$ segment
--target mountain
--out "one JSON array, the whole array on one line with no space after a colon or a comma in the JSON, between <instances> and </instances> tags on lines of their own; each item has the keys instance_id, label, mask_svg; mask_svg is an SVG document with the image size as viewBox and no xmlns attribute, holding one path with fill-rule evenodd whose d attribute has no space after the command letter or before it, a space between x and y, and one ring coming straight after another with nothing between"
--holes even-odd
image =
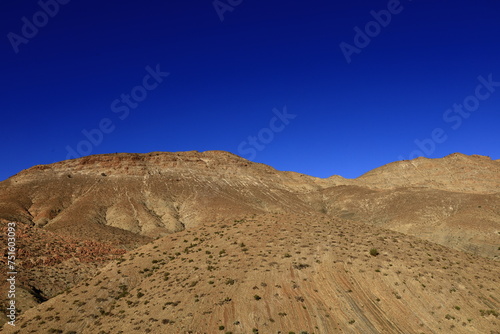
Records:
<instances>
[{"instance_id":1,"label":"mountain","mask_svg":"<svg viewBox=\"0 0 500 334\"><path fill-rule=\"evenodd\" d=\"M489 157L477 155L468 156L460 153L455 153L440 159L432 159L421 157L407 161L397 161L375 169L363 175L357 179L362 184L367 187L374 189L392 189L400 187L411 187L428 188L456 192L486 194L494 194L500 192L500 164L498 160L493 160Z\"/></svg>"},{"instance_id":2,"label":"mountain","mask_svg":"<svg viewBox=\"0 0 500 334\"><path fill-rule=\"evenodd\" d=\"M330 218L320 214L262 214L208 223L167 236L132 251L101 269L99 273L71 290L25 312L19 323L24 333L293 333L498 333L498 311L500 304L498 267L496 262L450 249L403 234L365 224ZM6 327L6 333L13 332L12 328Z\"/></svg>"},{"instance_id":3,"label":"mountain","mask_svg":"<svg viewBox=\"0 0 500 334\"><path fill-rule=\"evenodd\" d=\"M413 333L416 326L407 317L396 320L396 309L408 314L422 307L409 301L417 298L432 304L432 297L445 286L461 287L455 299L446 300L465 305L466 295L474 296L460 314L446 313L446 320L441 320L441 309L428 316L423 308L415 318L424 333L440 331L447 325L473 332L476 328L493 328L497 318L490 312L477 318L475 309L497 312L500 298L494 288L495 266L500 255L500 162L483 156L455 154L439 159L418 158L410 161L398 161L373 170L356 179L346 179L337 175L323 179L292 172L285 172L221 151L171 153L121 154L98 155L32 167L0 183L0 223L16 222L22 232L21 246L19 286L22 294L18 304L33 329L43 324L34 320L57 303L69 308L65 301L77 291L87 299L89 307L100 305L102 312L112 314L118 299L111 292L107 295L89 282L114 281L104 290L117 289L122 293L147 294L159 296L173 291L188 302L188 292L205 293L194 281L185 277L188 273L200 278L213 276L212 262L222 261L224 268L215 278L221 282L227 278L235 279L235 284L209 284L207 303L220 303L213 296L226 293L231 301L239 299L234 287L246 291L248 283L269 276L270 282L266 286L287 284L277 281L293 279L297 285L296 275L316 270L306 291L312 298L308 305L279 303L290 317L271 315L271 310L279 308L275 302L255 304L267 307L270 320L258 311L227 301L217 319L207 313L200 319L199 304L184 306L178 316L165 318L173 333L190 330L211 333L216 322L228 329L228 315L258 314L253 320L246 319L243 327L231 327L234 333L252 332L247 324L268 324L261 331L305 331L323 333L341 331L374 333L378 331ZM391 293L390 284L402 284L376 272L367 275L363 265L378 263L381 272L384 262L376 262L389 254L373 257L368 254L369 248L391 247L391 267L420 268L438 280L421 284L431 288L419 290L410 289L406 304L371 305L366 298L372 289L370 279L382 279L378 299L384 300ZM202 233L233 236L217 242L220 250L234 249L230 257L197 247ZM112 329L107 318L92 325L86 319L85 326L106 332L143 332L144 326L125 327L123 320ZM335 313L337 324L319 313L319 306L325 313L329 302L353 308L349 316ZM160 269L142 268L140 262L162 264L180 287L163 289L167 281L157 275ZM325 267L310 261L313 254L317 260L339 258L356 265L341 270L338 265ZM342 294L335 288L353 279L364 286L359 294ZM267 251L271 251L277 267L288 269L280 274L260 263ZM254 244L255 254L236 252L241 244ZM453 276L460 272L489 291ZM421 276L414 269L404 278L405 283ZM87 332L76 325L60 327L68 331ZM133 266L125 273L122 263L127 263L129 254ZM318 286L323 279L333 280L325 288ZM250 288L270 293L270 289L257 285ZM71 322L79 317L63 318L61 308L57 317ZM348 254L357 254L363 261L354 261ZM394 238L408 240L403 243L390 243ZM152 285L147 277L154 277L159 287ZM302 237L309 241L296 249ZM346 277L335 275L336 271L346 271ZM294 299L293 289L283 294ZM477 321L463 321L466 314ZM56 260L46 254L62 254ZM125 309L121 314L136 318ZM451 256L462 264L455 267ZM195 234L198 240L190 240L189 236ZM52 317L46 325L55 325ZM110 270L112 275L104 275L103 271ZM86 309L83 304L73 310ZM25 311L42 302L38 308ZM439 266L445 258L448 264ZM81 304L81 298L71 303Z\"/></svg>"},{"instance_id":4,"label":"mountain","mask_svg":"<svg viewBox=\"0 0 500 334\"><path fill-rule=\"evenodd\" d=\"M299 196L300 192L315 190L319 188L314 178L293 173L278 172L271 167L250 162L226 152L182 152L178 153L121 154L93 156L42 166L36 166L18 174L0 184L0 218L31 223L48 230L68 235L103 241L111 241L128 246L133 246L149 241L153 238L195 226L204 221L223 218L230 212L236 211L244 213L279 211L293 211L308 210L308 205Z\"/></svg>"},{"instance_id":5,"label":"mountain","mask_svg":"<svg viewBox=\"0 0 500 334\"><path fill-rule=\"evenodd\" d=\"M411 161L394 162L371 171L356 179L345 179L339 176L322 179L296 173L278 171L269 166L251 162L230 153L221 151L195 152L197 151L173 153L125 154L98 155L30 168L0 183L0 218L24 222L67 236L112 243L131 249L159 237L197 226L202 222L223 219L230 213L250 214L255 213L298 213L310 211L321 212L331 216L366 222L417 236L447 246L488 257L497 257L498 233L500 221L499 191L500 187L500 163L487 157L453 154L441 159L418 158Z\"/></svg>"},{"instance_id":6,"label":"mountain","mask_svg":"<svg viewBox=\"0 0 500 334\"><path fill-rule=\"evenodd\" d=\"M440 159L419 158L409 161L394 162L371 171L354 180L353 185L331 187L321 191L323 198L327 198L325 211L331 215L364 222L412 235L450 247L490 258L499 259L498 247L500 242L500 165L498 161L493 161L488 157L475 155L469 156L456 153Z\"/></svg>"}]
</instances>

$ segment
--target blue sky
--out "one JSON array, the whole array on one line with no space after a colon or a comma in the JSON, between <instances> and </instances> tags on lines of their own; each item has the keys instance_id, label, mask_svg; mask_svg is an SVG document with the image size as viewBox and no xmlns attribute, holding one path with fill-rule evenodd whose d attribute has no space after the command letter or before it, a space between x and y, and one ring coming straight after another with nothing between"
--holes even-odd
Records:
<instances>
[{"instance_id":1,"label":"blue sky","mask_svg":"<svg viewBox=\"0 0 500 334\"><path fill-rule=\"evenodd\" d=\"M487 155L499 160L500 130L500 3L492 1L440 1L408 0L335 2L319 0L304 2L247 0L193 1L105 1L48 0L36 1L3 0L0 5L1 63L0 181L30 166L91 154L126 152L225 150L279 168L325 178L335 174L353 178L384 164L421 155L436 158L456 152Z\"/></svg>"}]
</instances>

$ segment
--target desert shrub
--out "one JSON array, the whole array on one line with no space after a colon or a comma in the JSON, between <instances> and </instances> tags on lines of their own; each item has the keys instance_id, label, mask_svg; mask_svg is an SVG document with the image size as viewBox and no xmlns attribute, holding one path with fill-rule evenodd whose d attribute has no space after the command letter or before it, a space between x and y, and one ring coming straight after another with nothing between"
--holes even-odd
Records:
<instances>
[{"instance_id":1,"label":"desert shrub","mask_svg":"<svg viewBox=\"0 0 500 334\"><path fill-rule=\"evenodd\" d=\"M298 263L300 264L295 264L292 266L296 269L301 270L310 266L308 264Z\"/></svg>"},{"instance_id":2,"label":"desert shrub","mask_svg":"<svg viewBox=\"0 0 500 334\"><path fill-rule=\"evenodd\" d=\"M483 316L487 316L492 315L496 317L500 316L499 315L499 313L494 310L480 310L481 315Z\"/></svg>"}]
</instances>

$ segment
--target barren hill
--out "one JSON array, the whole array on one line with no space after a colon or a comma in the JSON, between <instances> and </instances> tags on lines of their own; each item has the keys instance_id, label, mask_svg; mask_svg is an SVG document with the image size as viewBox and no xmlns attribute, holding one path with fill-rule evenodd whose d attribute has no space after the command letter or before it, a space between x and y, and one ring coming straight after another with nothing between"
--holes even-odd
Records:
<instances>
[{"instance_id":1,"label":"barren hill","mask_svg":"<svg viewBox=\"0 0 500 334\"><path fill-rule=\"evenodd\" d=\"M84 279L94 275L101 266L127 252L123 249L119 249L108 244L62 236L30 225L18 222L15 227L16 233L16 270L18 274L16 278L16 307L20 313L49 299L74 286ZM6 271L2 271L1 276L0 294L4 297L0 305L4 311L5 304L4 300L9 286L6 282ZM7 222L0 219L0 223L2 227L1 244L6 245L5 239ZM1 263L3 268L7 268L7 256L2 256ZM0 315L0 323L2 324L6 321L5 312ZM4 253L8 253L5 247Z\"/></svg>"},{"instance_id":2,"label":"barren hill","mask_svg":"<svg viewBox=\"0 0 500 334\"><path fill-rule=\"evenodd\" d=\"M321 192L328 200L325 210L331 217L340 217L351 220L364 222L412 235L457 249L495 259L500 259L500 194L477 194L453 192L426 188L399 188L384 190L377 190L354 186L340 186L326 189Z\"/></svg>"},{"instance_id":3,"label":"barren hill","mask_svg":"<svg viewBox=\"0 0 500 334\"><path fill-rule=\"evenodd\" d=\"M196 226L202 222L221 219L234 212L245 214L273 212L277 213L314 211L379 225L426 239L448 246L493 258L499 243L500 208L498 199L500 186L500 163L487 157L454 154L441 159L418 158L411 161L399 161L378 168L356 179L344 179L338 175L324 180L297 173L278 171L269 166L251 162L230 153L221 151L196 152L196 151L174 153L160 152L145 154L114 154L93 156L30 168L0 183L0 218L28 223L64 235L118 244L128 248L135 247L155 238Z\"/></svg>"},{"instance_id":4,"label":"barren hill","mask_svg":"<svg viewBox=\"0 0 500 334\"><path fill-rule=\"evenodd\" d=\"M228 152L200 152L133 154L118 154L94 156L31 168L16 175L0 184L0 218L22 221L63 234L125 244L137 244L141 239L137 236L156 237L195 226L202 221L222 218L234 210L247 213L277 211L294 211L307 210L309 206L297 195L302 191L311 191L319 188L311 177L279 172L268 166L249 162Z\"/></svg>"},{"instance_id":5,"label":"barren hill","mask_svg":"<svg viewBox=\"0 0 500 334\"><path fill-rule=\"evenodd\" d=\"M437 159L432 159L421 157L411 160L393 162L384 166L375 169L363 175L358 178L359 184L370 188L379 189L388 189L402 187L416 187L429 188L457 192L488 194L492 194L500 192L500 164L498 160L491 160L491 158L485 156L475 155L470 156L458 153L454 153L443 158Z\"/></svg>"},{"instance_id":6,"label":"barren hill","mask_svg":"<svg viewBox=\"0 0 500 334\"><path fill-rule=\"evenodd\" d=\"M318 254L329 261L338 256L359 265L350 269L307 263L305 268L287 256L273 262L290 269L279 275L245 253L226 263L221 280L229 277L237 282L250 281L268 275L272 284L299 274L312 267L325 273L315 277L307 291L314 298L304 310L335 303L357 309L348 315L339 315L336 324L324 314L296 311L296 304L279 304L297 319L276 321L275 315L267 321L259 311L241 308L259 317L244 322L266 324L261 333L280 330L325 333L340 331L369 333L379 331L411 333L447 332L446 326L463 326L464 332L474 332L478 328L494 328L500 298L494 289L495 263L500 257L500 163L487 157L454 154L441 159L420 158L410 161L399 161L378 168L356 179L345 179L339 176L322 179L292 172L278 171L269 166L251 162L230 153L221 151L191 152L176 153L120 154L97 155L29 168L0 183L0 221L17 221L25 236L23 264L38 263L49 252L60 249L64 255L91 248L89 261L81 261L79 256L67 257L48 266L26 267L20 279L23 311L39 302L55 296L84 279L93 279L96 269L111 261L116 254L137 248L135 266L141 261L160 261L182 277L185 269L201 278L211 274L192 264L203 260L208 267L213 259L230 260L212 253L183 260L181 266L171 262L181 254L191 254L193 245L187 236L210 230L215 236L231 232L238 243L255 244L259 252L298 251L295 243L305 237L302 252ZM429 277L441 277L427 290L412 290L408 298L429 301L443 286L461 286L464 290L457 302L467 294L473 296L466 314L474 317L473 306L487 312L476 325L468 321L443 322L437 315L439 308L430 315L422 313L413 318L423 330L416 331L414 322L396 318L396 309L405 313L416 312L420 306L408 303L376 308L366 300L374 274L365 276L362 266L381 258L368 256L361 262L351 261L346 254L362 254L364 258L370 241L391 238L409 240L391 248L400 268L429 268L445 258L452 263L432 269ZM220 326L228 328L228 314L238 315L237 304L233 304L233 313L224 308L219 320L207 315L200 320L199 303L183 307L188 313L160 320L172 326L172 334L188 328L212 334L215 321L224 320ZM89 289L87 283L74 290L90 299L89 307L112 315L115 305L103 302L106 293L99 288ZM157 291L132 270L122 277L119 263L112 263L113 273L121 278L105 289L117 289L130 280L159 295L175 290ZM144 332L143 317L133 328L125 323L108 326L106 321L86 322L92 329L113 333L117 330ZM335 286L341 286L356 271L358 284L367 284L360 295L342 295ZM401 282L382 279L381 296L392 291L387 286ZM235 291L220 285L217 294L231 294L227 298L234 300ZM459 266L451 274L447 270L454 263L445 256L462 259ZM50 237L57 242L41 246L27 240L46 240ZM323 246L330 241L341 242L351 240L340 248ZM412 254L415 242L430 255ZM318 279L334 280L327 288L318 287ZM162 248L163 260L157 259L152 247ZM207 293L191 284L188 292L197 291L198 296ZM249 333L246 326L234 328L233 333ZM488 294L470 282L480 282L480 286L489 286ZM58 314L44 321L49 325L62 316ZM464 269L468 280L466 285L459 277ZM241 272L239 263L255 269ZM347 277L338 277L335 270L346 271ZM42 324L31 319L29 329ZM158 269L142 271L153 276ZM361 240L357 233L365 233L366 240ZM231 248L234 244L222 244L218 247ZM446 313L447 320L459 316ZM276 307L262 303L269 311ZM125 310L121 314L137 319ZM208 303L219 303L211 296ZM348 230L351 238L343 238ZM57 303L65 303L59 295ZM86 309L83 304L74 310ZM472 257L462 252L484 257ZM41 305L51 305L52 299ZM75 326L62 327L70 331Z\"/></svg>"},{"instance_id":7,"label":"barren hill","mask_svg":"<svg viewBox=\"0 0 500 334\"><path fill-rule=\"evenodd\" d=\"M120 260L102 268L99 274L75 288L44 303L40 307L27 311L20 321L22 333L56 332L63 333L358 333L498 333L500 300L498 269L494 262L395 232L363 224L328 218L323 215L265 214L245 218L207 223L163 238L129 253Z\"/></svg>"}]
</instances>

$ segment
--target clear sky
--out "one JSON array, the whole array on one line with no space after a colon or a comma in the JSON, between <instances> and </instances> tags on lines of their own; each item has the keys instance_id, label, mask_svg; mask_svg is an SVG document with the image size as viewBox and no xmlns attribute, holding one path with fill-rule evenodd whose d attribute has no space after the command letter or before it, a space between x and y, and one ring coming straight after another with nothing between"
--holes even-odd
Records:
<instances>
[{"instance_id":1,"label":"clear sky","mask_svg":"<svg viewBox=\"0 0 500 334\"><path fill-rule=\"evenodd\" d=\"M226 150L257 162L266 163L280 170L290 170L324 178L336 174L352 178L387 163L420 155L435 158L455 152L486 155L500 160L500 2L491 0L459 1L394 0L370 1L270 1L256 0L152 1L2 0L0 4L0 79L1 90L0 109L0 181L30 166L92 154L126 152Z\"/></svg>"}]
</instances>

